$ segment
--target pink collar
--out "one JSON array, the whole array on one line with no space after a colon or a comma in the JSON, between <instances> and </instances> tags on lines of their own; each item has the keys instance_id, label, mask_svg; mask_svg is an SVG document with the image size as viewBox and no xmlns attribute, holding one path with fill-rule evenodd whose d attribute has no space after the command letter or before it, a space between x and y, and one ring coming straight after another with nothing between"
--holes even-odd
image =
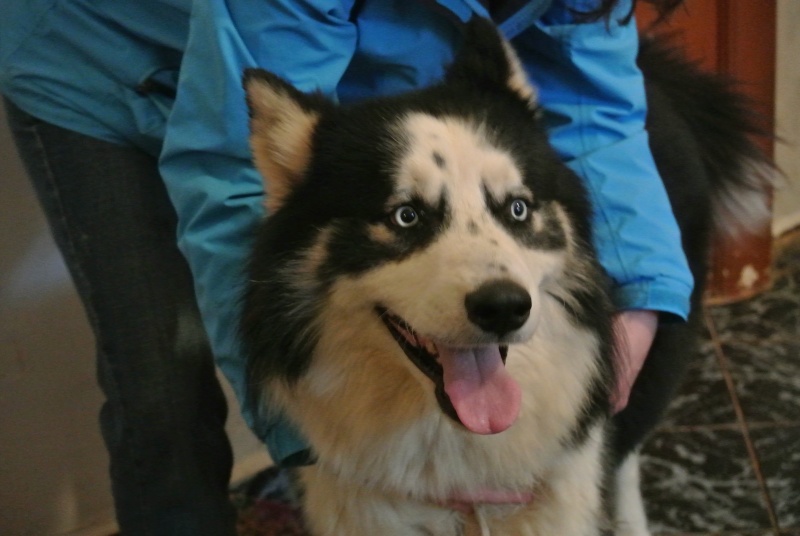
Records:
<instances>
[{"instance_id":1,"label":"pink collar","mask_svg":"<svg viewBox=\"0 0 800 536\"><path fill-rule=\"evenodd\" d=\"M506 491L487 489L480 489L473 492L458 492L450 495L446 500L437 502L440 506L466 513L472 513L476 505L525 505L531 503L535 498L535 492L526 492Z\"/></svg>"}]
</instances>

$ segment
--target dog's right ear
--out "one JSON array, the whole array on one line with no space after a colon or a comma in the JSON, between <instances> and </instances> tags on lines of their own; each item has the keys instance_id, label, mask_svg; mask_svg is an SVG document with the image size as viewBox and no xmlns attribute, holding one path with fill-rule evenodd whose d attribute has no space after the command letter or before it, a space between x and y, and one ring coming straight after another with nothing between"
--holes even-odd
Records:
<instances>
[{"instance_id":1,"label":"dog's right ear","mask_svg":"<svg viewBox=\"0 0 800 536\"><path fill-rule=\"evenodd\" d=\"M253 68L245 70L243 80L250 117L250 143L255 166L262 176L267 194L266 206L271 214L282 205L288 195L302 180L310 161L313 135L322 112L330 103L320 94L304 94L279 77L262 69Z\"/></svg>"}]
</instances>

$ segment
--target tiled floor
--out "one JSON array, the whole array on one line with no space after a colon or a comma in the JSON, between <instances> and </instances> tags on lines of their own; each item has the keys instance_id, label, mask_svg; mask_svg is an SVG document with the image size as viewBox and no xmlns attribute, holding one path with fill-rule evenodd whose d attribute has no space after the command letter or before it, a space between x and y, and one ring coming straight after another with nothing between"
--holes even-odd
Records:
<instances>
[{"instance_id":1,"label":"tiled floor","mask_svg":"<svg viewBox=\"0 0 800 536\"><path fill-rule=\"evenodd\" d=\"M699 354L664 422L647 442L642 454L643 490L654 535L800 536L800 230L777 242L773 288L751 300L706 311L707 332ZM272 472L234 492L234 500L240 511L239 536L301 535L297 515L286 503L283 476Z\"/></svg>"},{"instance_id":2,"label":"tiled floor","mask_svg":"<svg viewBox=\"0 0 800 536\"><path fill-rule=\"evenodd\" d=\"M800 536L800 231L779 240L777 245L773 288L756 298L729 306L710 308L706 313L707 333L701 351L666 419L643 450L643 489L653 532L657 534Z\"/></svg>"}]
</instances>

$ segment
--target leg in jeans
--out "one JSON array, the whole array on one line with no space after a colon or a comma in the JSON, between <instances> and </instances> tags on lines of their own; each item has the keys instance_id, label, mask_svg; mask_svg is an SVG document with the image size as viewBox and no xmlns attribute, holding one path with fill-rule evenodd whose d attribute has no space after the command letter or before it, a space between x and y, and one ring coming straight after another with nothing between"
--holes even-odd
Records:
<instances>
[{"instance_id":1,"label":"leg in jeans","mask_svg":"<svg viewBox=\"0 0 800 536\"><path fill-rule=\"evenodd\" d=\"M101 431L110 455L113 493L122 535L138 536L227 536L235 534L235 513L228 500L227 490L232 462L231 448L224 430L227 409L195 303L189 268L175 245L176 217L158 172L156 158L135 148L108 143L39 121L7 102L6 106L12 131L56 240L70 270L96 336L98 379L106 398L100 414Z\"/></svg>"}]
</instances>

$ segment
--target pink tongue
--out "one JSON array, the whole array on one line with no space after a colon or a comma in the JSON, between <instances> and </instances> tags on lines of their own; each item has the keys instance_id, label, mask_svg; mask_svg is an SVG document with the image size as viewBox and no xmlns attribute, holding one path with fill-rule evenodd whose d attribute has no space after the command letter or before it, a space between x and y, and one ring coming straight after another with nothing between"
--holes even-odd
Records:
<instances>
[{"instance_id":1,"label":"pink tongue","mask_svg":"<svg viewBox=\"0 0 800 536\"><path fill-rule=\"evenodd\" d=\"M444 380L445 390L463 425L471 431L480 434L494 434L504 431L512 425L518 416L521 403L521 391L518 384L509 375L502 360L498 346L475 348L447 348L439 346L439 358L444 371Z\"/></svg>"}]
</instances>

